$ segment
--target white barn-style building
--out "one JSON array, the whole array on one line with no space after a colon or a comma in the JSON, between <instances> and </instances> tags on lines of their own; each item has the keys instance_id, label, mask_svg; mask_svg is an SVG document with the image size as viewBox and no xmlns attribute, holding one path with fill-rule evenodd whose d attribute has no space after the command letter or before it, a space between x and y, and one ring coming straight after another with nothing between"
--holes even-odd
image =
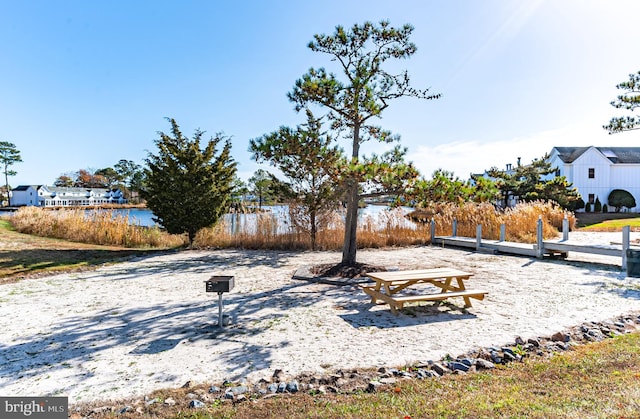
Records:
<instances>
[{"instance_id":1,"label":"white barn-style building","mask_svg":"<svg viewBox=\"0 0 640 419\"><path fill-rule=\"evenodd\" d=\"M597 198L603 204L607 204L608 197L611 191L615 189L625 190L632 194L637 204L640 205L640 147L590 147L554 147L549 154L549 160L553 168L557 166L556 176L565 176L567 181L571 182L581 195L586 204L594 204ZM629 211L638 212L640 207L636 206ZM613 211L614 207L608 210Z\"/></svg>"},{"instance_id":2,"label":"white barn-style building","mask_svg":"<svg viewBox=\"0 0 640 419\"><path fill-rule=\"evenodd\" d=\"M77 206L90 206L116 204L123 204L127 202L120 189L96 188L56 187L51 187L43 185L21 185L11 190L11 202L12 206L64 207Z\"/></svg>"}]
</instances>

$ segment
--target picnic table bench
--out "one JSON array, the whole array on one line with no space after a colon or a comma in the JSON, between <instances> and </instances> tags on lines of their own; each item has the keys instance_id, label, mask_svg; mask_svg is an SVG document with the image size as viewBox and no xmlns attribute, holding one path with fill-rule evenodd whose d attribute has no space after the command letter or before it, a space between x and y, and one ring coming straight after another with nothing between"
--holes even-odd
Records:
<instances>
[{"instance_id":1,"label":"picnic table bench","mask_svg":"<svg viewBox=\"0 0 640 419\"><path fill-rule=\"evenodd\" d=\"M360 285L364 292L371 296L371 303L375 304L379 301L390 305L392 313L397 314L397 310L402 309L405 303L443 300L449 298L460 297L464 299L465 307L471 307L470 297L481 301L488 292L480 290L470 290L466 289L464 281L470 278L473 274L455 269L445 268L398 271L378 272L367 273L368 277L375 281L375 285ZM439 293L429 293L414 295L398 295L399 292L419 284L431 284L440 289Z\"/></svg>"}]
</instances>

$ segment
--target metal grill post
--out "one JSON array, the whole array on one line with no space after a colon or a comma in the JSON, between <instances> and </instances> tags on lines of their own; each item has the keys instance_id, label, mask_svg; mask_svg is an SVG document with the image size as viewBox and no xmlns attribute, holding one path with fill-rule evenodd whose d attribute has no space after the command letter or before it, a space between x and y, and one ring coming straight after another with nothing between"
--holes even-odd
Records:
<instances>
[{"instance_id":1,"label":"metal grill post","mask_svg":"<svg viewBox=\"0 0 640 419\"><path fill-rule=\"evenodd\" d=\"M222 296L223 292L218 292L218 311L219 313L218 318L219 328L223 328L223 309Z\"/></svg>"}]
</instances>

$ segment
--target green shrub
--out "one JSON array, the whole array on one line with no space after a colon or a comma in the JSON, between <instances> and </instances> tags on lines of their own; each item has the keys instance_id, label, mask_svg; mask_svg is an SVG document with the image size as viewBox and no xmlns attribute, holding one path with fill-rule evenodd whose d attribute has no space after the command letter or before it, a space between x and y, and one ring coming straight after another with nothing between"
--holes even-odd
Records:
<instances>
[{"instance_id":1,"label":"green shrub","mask_svg":"<svg viewBox=\"0 0 640 419\"><path fill-rule=\"evenodd\" d=\"M636 202L632 194L625 190L617 189L613 189L610 193L608 197L608 205L616 208L616 212L620 212L621 208L632 208L636 206Z\"/></svg>"},{"instance_id":2,"label":"green shrub","mask_svg":"<svg viewBox=\"0 0 640 419\"><path fill-rule=\"evenodd\" d=\"M598 213L601 212L602 212L602 204L598 197L597 196L595 201L594 208L594 212Z\"/></svg>"}]
</instances>

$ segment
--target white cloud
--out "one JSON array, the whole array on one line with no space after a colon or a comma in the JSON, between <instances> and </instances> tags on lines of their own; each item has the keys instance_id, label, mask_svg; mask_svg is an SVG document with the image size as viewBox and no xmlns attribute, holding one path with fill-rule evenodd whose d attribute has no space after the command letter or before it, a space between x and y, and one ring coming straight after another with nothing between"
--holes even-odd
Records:
<instances>
[{"instance_id":1,"label":"white cloud","mask_svg":"<svg viewBox=\"0 0 640 419\"><path fill-rule=\"evenodd\" d=\"M522 164L527 164L536 158L540 158L557 146L608 146L637 147L640 135L640 131L635 131L610 135L603 129L595 130L592 123L587 124L581 123L580 125L568 126L560 129L541 132L522 137L518 137L490 142L481 142L473 140L463 140L450 143L431 146L425 145L410 147L407 157L407 161L412 161L424 176L430 178L433 172L438 169L442 169L452 172L461 179L467 179L471 173L482 173L494 166L503 170L507 164L516 164L519 156Z\"/></svg>"}]
</instances>

